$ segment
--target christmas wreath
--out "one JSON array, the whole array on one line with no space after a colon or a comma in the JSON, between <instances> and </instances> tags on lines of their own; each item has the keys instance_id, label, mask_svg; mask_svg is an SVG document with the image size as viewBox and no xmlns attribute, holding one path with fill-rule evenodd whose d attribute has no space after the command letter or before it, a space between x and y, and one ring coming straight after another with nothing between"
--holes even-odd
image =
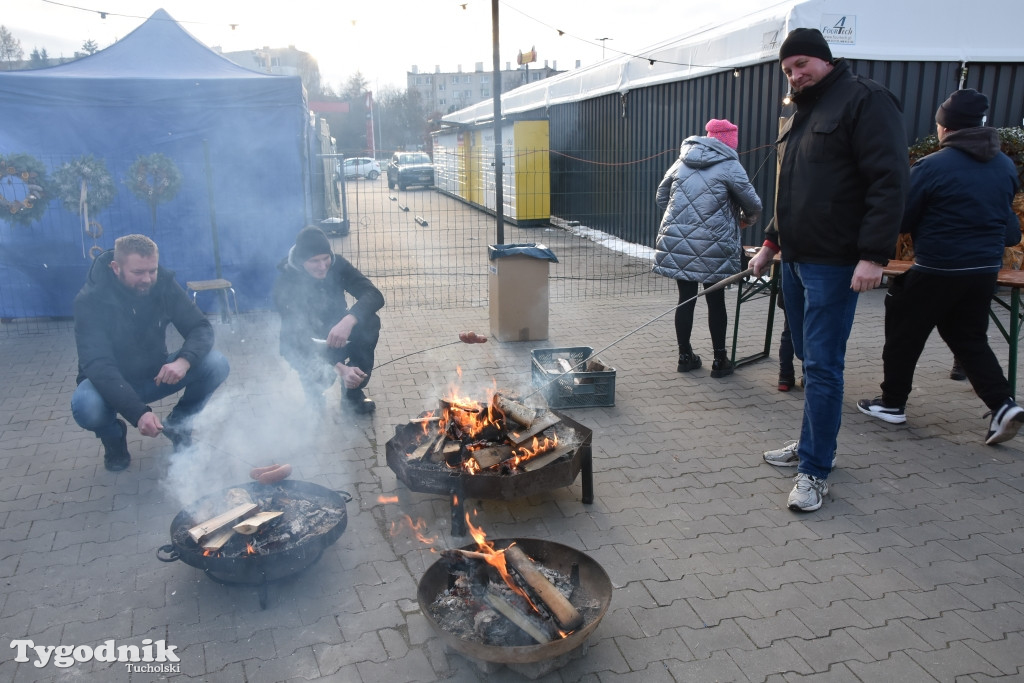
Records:
<instances>
[{"instance_id":1,"label":"christmas wreath","mask_svg":"<svg viewBox=\"0 0 1024 683\"><path fill-rule=\"evenodd\" d=\"M0 155L0 216L12 224L18 223L27 225L36 220L45 212L50 192L50 183L44 165L38 159L26 154Z\"/></svg>"},{"instance_id":2,"label":"christmas wreath","mask_svg":"<svg viewBox=\"0 0 1024 683\"><path fill-rule=\"evenodd\" d=\"M126 183L135 195L150 205L154 225L156 221L156 208L158 204L166 202L174 198L179 190L182 179L181 173L173 161L165 155L158 153L154 153L147 156L139 156L129 169Z\"/></svg>"},{"instance_id":3,"label":"christmas wreath","mask_svg":"<svg viewBox=\"0 0 1024 683\"><path fill-rule=\"evenodd\" d=\"M85 210L83 204L87 204L89 213L98 213L111 204L116 194L115 184L103 160L87 155L61 165L53 174L53 183L56 195L68 211L81 215Z\"/></svg>"},{"instance_id":4,"label":"christmas wreath","mask_svg":"<svg viewBox=\"0 0 1024 683\"><path fill-rule=\"evenodd\" d=\"M102 234L102 225L97 221L90 219L90 213L95 214L112 204L116 191L115 184L102 159L98 159L89 154L63 164L53 173L52 182L56 195L66 209L80 217L83 231L82 240L83 258L86 254L85 235L96 241Z\"/></svg>"}]
</instances>

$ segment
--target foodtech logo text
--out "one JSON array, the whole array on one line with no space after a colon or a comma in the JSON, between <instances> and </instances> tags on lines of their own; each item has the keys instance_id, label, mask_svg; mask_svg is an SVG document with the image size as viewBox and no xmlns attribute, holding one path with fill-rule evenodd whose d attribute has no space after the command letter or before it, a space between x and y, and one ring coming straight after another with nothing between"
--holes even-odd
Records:
<instances>
[{"instance_id":1,"label":"foodtech logo text","mask_svg":"<svg viewBox=\"0 0 1024 683\"><path fill-rule=\"evenodd\" d=\"M95 647L87 645L36 645L30 639L12 640L9 646L16 651L14 661L22 663L32 662L34 667L42 668L52 663L57 668L67 668L76 664L92 661L116 663L122 663L132 672L153 672L180 673L180 659L174 652L177 646L169 646L162 640L143 639L140 645L117 645L112 638Z\"/></svg>"}]
</instances>

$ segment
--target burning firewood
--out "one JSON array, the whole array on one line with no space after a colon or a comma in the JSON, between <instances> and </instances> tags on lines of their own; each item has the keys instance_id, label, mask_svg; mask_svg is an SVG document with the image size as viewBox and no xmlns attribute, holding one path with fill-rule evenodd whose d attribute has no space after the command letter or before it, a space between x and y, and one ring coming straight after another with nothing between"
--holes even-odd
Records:
<instances>
[{"instance_id":1,"label":"burning firewood","mask_svg":"<svg viewBox=\"0 0 1024 683\"><path fill-rule=\"evenodd\" d=\"M555 449L544 454L527 460L520 465L526 472L531 472L542 468L566 454L572 451L576 447L573 445L563 445L555 448Z\"/></svg>"},{"instance_id":2,"label":"burning firewood","mask_svg":"<svg viewBox=\"0 0 1024 683\"><path fill-rule=\"evenodd\" d=\"M513 457L514 453L511 446L504 444L500 444L476 450L471 452L471 456L476 460L481 469L487 469Z\"/></svg>"},{"instance_id":3,"label":"burning firewood","mask_svg":"<svg viewBox=\"0 0 1024 683\"><path fill-rule=\"evenodd\" d=\"M521 426L527 428L531 427L537 416L537 410L529 407L524 404L507 397L499 393L494 396L494 404L506 417L510 418Z\"/></svg>"},{"instance_id":4,"label":"burning firewood","mask_svg":"<svg viewBox=\"0 0 1024 683\"><path fill-rule=\"evenodd\" d=\"M205 537L201 545L204 550L213 552L218 551L234 536L235 532L232 528L227 528L209 535Z\"/></svg>"},{"instance_id":5,"label":"burning firewood","mask_svg":"<svg viewBox=\"0 0 1024 683\"><path fill-rule=\"evenodd\" d=\"M443 435L433 432L408 456L412 459L422 459L427 455L432 452L438 441L444 438Z\"/></svg>"},{"instance_id":6,"label":"burning firewood","mask_svg":"<svg viewBox=\"0 0 1024 683\"><path fill-rule=\"evenodd\" d=\"M553 616L564 630L573 631L583 625L583 616L571 603L540 571L529 557L516 545L512 545L504 551L506 561L530 587L537 596L551 612Z\"/></svg>"},{"instance_id":7,"label":"burning firewood","mask_svg":"<svg viewBox=\"0 0 1024 683\"><path fill-rule=\"evenodd\" d=\"M240 520L250 515L259 508L255 503L247 503L234 507L219 515L200 524L194 526L189 529L188 533L194 542L200 543L203 539Z\"/></svg>"},{"instance_id":8,"label":"burning firewood","mask_svg":"<svg viewBox=\"0 0 1024 683\"><path fill-rule=\"evenodd\" d=\"M280 518L285 513L282 511L263 511L255 514L249 517L242 522L237 524L232 527L235 532L247 535L251 535L270 525Z\"/></svg>"},{"instance_id":9,"label":"burning firewood","mask_svg":"<svg viewBox=\"0 0 1024 683\"><path fill-rule=\"evenodd\" d=\"M509 435L510 440L517 446L521 445L533 437L539 434L549 427L551 427L561 421L554 413L549 412L536 420L530 428L523 432L519 432Z\"/></svg>"},{"instance_id":10,"label":"burning firewood","mask_svg":"<svg viewBox=\"0 0 1024 683\"><path fill-rule=\"evenodd\" d=\"M525 632L539 644L547 643L555 639L557 635L551 624L519 610L504 598L492 591L488 591L483 598L486 603Z\"/></svg>"}]
</instances>

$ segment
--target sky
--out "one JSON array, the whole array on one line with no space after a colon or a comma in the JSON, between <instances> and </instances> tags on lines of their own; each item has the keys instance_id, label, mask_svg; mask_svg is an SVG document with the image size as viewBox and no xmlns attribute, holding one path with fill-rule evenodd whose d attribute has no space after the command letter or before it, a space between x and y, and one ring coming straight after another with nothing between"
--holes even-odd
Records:
<instances>
[{"instance_id":1,"label":"sky","mask_svg":"<svg viewBox=\"0 0 1024 683\"><path fill-rule=\"evenodd\" d=\"M491 0L291 0L273 3L254 0L3 0L0 22L20 41L26 60L34 48L45 48L50 57L71 56L89 39L103 48L134 30L156 10L162 8L205 45L232 51L293 46L317 58L322 80L338 91L356 70L365 77L371 90L406 87L406 73L416 64L420 72L473 70L479 61L488 72L493 65ZM517 53L536 48L539 67L547 63L562 70L591 65L607 58L640 53L643 49L702 26L741 16L756 9L779 4L776 0L735 0L725 3L690 0L589 0L498 0L500 64L516 66Z\"/></svg>"}]
</instances>

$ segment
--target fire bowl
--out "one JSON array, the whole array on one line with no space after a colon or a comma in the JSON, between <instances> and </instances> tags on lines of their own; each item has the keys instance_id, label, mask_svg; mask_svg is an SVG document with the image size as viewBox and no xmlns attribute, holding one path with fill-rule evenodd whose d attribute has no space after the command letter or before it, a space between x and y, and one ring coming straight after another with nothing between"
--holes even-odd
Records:
<instances>
[{"instance_id":1,"label":"fire bowl","mask_svg":"<svg viewBox=\"0 0 1024 683\"><path fill-rule=\"evenodd\" d=\"M431 614L429 607L448 586L449 572L444 560L439 560L428 568L419 583L417 597L422 613L446 644L452 649L468 658L494 664L517 665L545 662L569 653L583 645L605 614L611 601L612 585L607 573L595 560L578 550L555 542L530 538L489 540L497 548L504 548L514 543L538 563L565 574L572 574L574 566L578 569L580 590L599 605L596 611L588 617L581 628L564 638L547 643L525 646L500 646L484 644L459 637L444 629ZM461 547L465 550L477 549L476 543Z\"/></svg>"},{"instance_id":2,"label":"fire bowl","mask_svg":"<svg viewBox=\"0 0 1024 683\"><path fill-rule=\"evenodd\" d=\"M267 485L250 482L231 488L242 488L257 496L278 495L293 499L307 500L338 511L340 515L335 523L321 532L310 535L293 545L269 553L244 556L224 557L217 555L204 556L203 549L186 535L189 527L201 520L193 519L190 510L183 510L175 517L170 526L171 543L157 549L157 558L163 562L181 561L202 571L217 583L251 585L260 587L260 605L266 607L265 585L297 574L318 561L325 550L339 538L347 526L346 504L351 498L348 493L335 491L313 483L286 479L275 484ZM228 489L205 498L224 498Z\"/></svg>"}]
</instances>

